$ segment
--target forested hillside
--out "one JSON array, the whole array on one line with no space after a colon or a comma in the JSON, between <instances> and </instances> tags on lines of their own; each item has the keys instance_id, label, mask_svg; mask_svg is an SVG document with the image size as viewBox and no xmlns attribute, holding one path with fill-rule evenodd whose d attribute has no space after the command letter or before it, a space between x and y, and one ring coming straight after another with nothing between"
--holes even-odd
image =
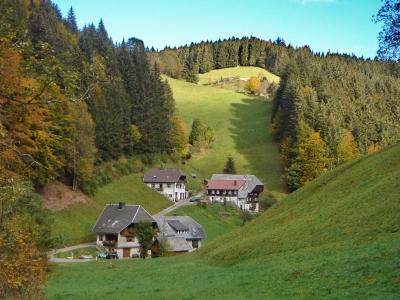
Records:
<instances>
[{"instance_id":1,"label":"forested hillside","mask_svg":"<svg viewBox=\"0 0 400 300\"><path fill-rule=\"evenodd\" d=\"M3 174L19 174L38 183L43 183L55 178L64 178L67 184L80 185L90 181L94 164L126 156L161 153L184 155L187 148L187 140L182 122L177 114L172 92L167 82L162 80L157 67L150 67L143 41L133 38L114 45L101 19L97 27L91 24L78 31L73 8L64 19L57 6L50 1L19 1L2 1L0 22L2 38L0 44L0 74L1 135L0 160Z\"/></svg>"},{"instance_id":2,"label":"forested hillside","mask_svg":"<svg viewBox=\"0 0 400 300\"><path fill-rule=\"evenodd\" d=\"M41 208L41 200L33 188L57 179L75 188L82 187L87 194L93 194L99 183L93 176L94 165L118 159L119 166L126 168L127 162L141 160L151 164L154 157L175 155L179 158L187 153L187 138L184 125L177 113L172 92L167 81L161 79L158 66L150 67L143 41L133 38L114 45L101 19L97 27L91 24L78 31L73 8L64 18L57 6L49 0L2 0L0 4L0 203L1 207L0 224L0 298L15 299L43 299L42 289L50 267L46 252L56 247L56 240L51 230L54 219L51 212ZM131 162L128 167L137 168Z\"/></svg>"},{"instance_id":3,"label":"forested hillside","mask_svg":"<svg viewBox=\"0 0 400 300\"><path fill-rule=\"evenodd\" d=\"M158 54L151 54L155 61L159 61L162 71L171 75L179 76L190 82L197 82L199 74L214 69L238 66L259 66L281 77L279 89L275 94L270 132L281 145L282 157L282 166L285 171L283 178L291 189L295 189L309 182L329 169L362 155L388 146L400 140L400 67L398 62L366 59L345 54L331 53L313 53L308 46L296 48L286 44L284 40L279 38L273 42L261 40L253 37L240 39L233 37L227 40L212 42L203 42L173 49L166 48ZM174 55L180 59L167 60Z\"/></svg>"}]
</instances>

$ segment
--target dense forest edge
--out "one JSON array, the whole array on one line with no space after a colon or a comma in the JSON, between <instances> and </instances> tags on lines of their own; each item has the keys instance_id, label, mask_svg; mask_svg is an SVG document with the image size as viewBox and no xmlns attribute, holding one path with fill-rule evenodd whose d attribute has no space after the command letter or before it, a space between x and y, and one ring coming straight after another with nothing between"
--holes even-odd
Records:
<instances>
[{"instance_id":1,"label":"dense forest edge","mask_svg":"<svg viewBox=\"0 0 400 300\"><path fill-rule=\"evenodd\" d=\"M44 188L47 183L56 180L93 197L101 186L110 182L118 176L143 172L147 167L164 163L185 164L191 159L198 141L191 141L187 127L179 114L170 84L162 75L196 84L200 81L199 75L213 70L242 66L258 66L280 77L279 85L265 77L249 78L245 86L239 86L241 78L208 79L211 87L218 81L237 81L239 90L264 97L273 102L270 127L266 128L280 146L283 174L282 178L290 190L296 190L328 171L366 155L392 146L400 141L400 63L390 59L366 59L352 55L336 53L314 53L309 46L294 47L280 38L266 41L255 37L231 38L214 42L209 41L156 51L145 47L144 42L134 37L118 42L111 40L102 19L97 26L90 24L79 30L73 8L64 18L57 5L48 0L5 0L0 3L0 184L1 191L0 242L1 292L14 296L26 293L39 299L50 267L45 254L58 243L50 230L55 218L50 210L42 209L40 199L36 192ZM213 139L212 128L203 123L204 135L211 146ZM19 261L30 261L24 266L20 266Z\"/></svg>"}]
</instances>

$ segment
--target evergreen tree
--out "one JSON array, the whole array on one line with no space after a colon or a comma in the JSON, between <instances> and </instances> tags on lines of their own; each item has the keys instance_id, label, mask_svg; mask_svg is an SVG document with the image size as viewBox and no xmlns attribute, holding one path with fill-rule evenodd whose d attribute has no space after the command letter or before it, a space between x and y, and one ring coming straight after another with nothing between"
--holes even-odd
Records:
<instances>
[{"instance_id":1,"label":"evergreen tree","mask_svg":"<svg viewBox=\"0 0 400 300\"><path fill-rule=\"evenodd\" d=\"M237 172L235 167L235 163L233 158L230 153L227 159L227 163L226 161L225 167L223 171L223 174L237 174Z\"/></svg>"},{"instance_id":2,"label":"evergreen tree","mask_svg":"<svg viewBox=\"0 0 400 300\"><path fill-rule=\"evenodd\" d=\"M71 7L68 12L68 14L66 20L66 26L69 30L75 34L79 33L78 32L78 28L75 14L73 9L72 6Z\"/></svg>"}]
</instances>

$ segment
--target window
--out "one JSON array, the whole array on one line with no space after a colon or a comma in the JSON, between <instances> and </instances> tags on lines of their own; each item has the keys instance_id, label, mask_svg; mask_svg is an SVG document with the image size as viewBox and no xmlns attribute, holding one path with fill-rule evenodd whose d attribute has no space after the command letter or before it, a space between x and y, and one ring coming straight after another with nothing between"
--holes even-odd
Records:
<instances>
[{"instance_id":1,"label":"window","mask_svg":"<svg viewBox=\"0 0 400 300\"><path fill-rule=\"evenodd\" d=\"M215 194L215 191L213 190L210 192L213 194Z\"/></svg>"},{"instance_id":2,"label":"window","mask_svg":"<svg viewBox=\"0 0 400 300\"><path fill-rule=\"evenodd\" d=\"M99 241L103 241L103 235L99 235Z\"/></svg>"},{"instance_id":3,"label":"window","mask_svg":"<svg viewBox=\"0 0 400 300\"><path fill-rule=\"evenodd\" d=\"M167 184L167 187L170 188L171 186L171 184Z\"/></svg>"},{"instance_id":4,"label":"window","mask_svg":"<svg viewBox=\"0 0 400 300\"><path fill-rule=\"evenodd\" d=\"M126 242L134 242L135 241L135 237L133 236L127 236L126 238Z\"/></svg>"},{"instance_id":5,"label":"window","mask_svg":"<svg viewBox=\"0 0 400 300\"><path fill-rule=\"evenodd\" d=\"M194 248L198 248L198 240L192 240L192 247Z\"/></svg>"},{"instance_id":6,"label":"window","mask_svg":"<svg viewBox=\"0 0 400 300\"><path fill-rule=\"evenodd\" d=\"M236 196L238 192L236 191L234 191L234 193Z\"/></svg>"},{"instance_id":7,"label":"window","mask_svg":"<svg viewBox=\"0 0 400 300\"><path fill-rule=\"evenodd\" d=\"M152 188L155 188L155 184L152 184Z\"/></svg>"},{"instance_id":8,"label":"window","mask_svg":"<svg viewBox=\"0 0 400 300\"><path fill-rule=\"evenodd\" d=\"M228 191L228 194L231 195L232 193L232 191Z\"/></svg>"},{"instance_id":9,"label":"window","mask_svg":"<svg viewBox=\"0 0 400 300\"><path fill-rule=\"evenodd\" d=\"M216 194L220 194L220 191L218 190L217 189Z\"/></svg>"}]
</instances>

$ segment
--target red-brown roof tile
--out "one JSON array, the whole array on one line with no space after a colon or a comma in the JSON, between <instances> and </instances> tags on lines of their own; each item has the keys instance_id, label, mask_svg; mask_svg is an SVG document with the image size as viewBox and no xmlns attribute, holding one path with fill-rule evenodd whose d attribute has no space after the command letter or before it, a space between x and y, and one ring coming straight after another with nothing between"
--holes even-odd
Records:
<instances>
[{"instance_id":1,"label":"red-brown roof tile","mask_svg":"<svg viewBox=\"0 0 400 300\"><path fill-rule=\"evenodd\" d=\"M207 185L207 189L210 190L239 190L243 185L246 181L244 180L210 180Z\"/></svg>"}]
</instances>

